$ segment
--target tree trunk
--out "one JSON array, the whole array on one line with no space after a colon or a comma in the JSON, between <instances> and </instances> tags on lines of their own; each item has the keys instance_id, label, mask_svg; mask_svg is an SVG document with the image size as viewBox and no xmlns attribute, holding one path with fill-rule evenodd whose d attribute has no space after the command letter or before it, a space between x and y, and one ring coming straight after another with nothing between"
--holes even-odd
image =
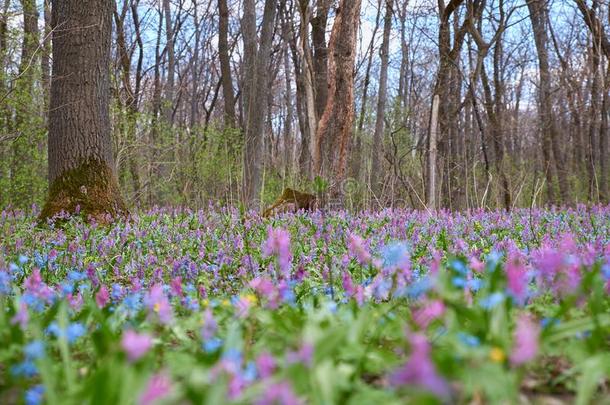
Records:
<instances>
[{"instance_id":1,"label":"tree trunk","mask_svg":"<svg viewBox=\"0 0 610 405\"><path fill-rule=\"evenodd\" d=\"M387 85L389 61L389 47L393 13L393 0L386 0L386 12L384 20L384 25L383 38L380 53L381 64L379 81L379 85L375 129L373 139L373 143L371 165L371 187L374 192L378 192L381 188L380 181L383 181L383 174L380 169L380 165L383 149L384 124L387 93Z\"/></svg>"},{"instance_id":2,"label":"tree trunk","mask_svg":"<svg viewBox=\"0 0 610 405\"><path fill-rule=\"evenodd\" d=\"M430 131L428 153L428 171L427 194L427 207L431 209L436 209L436 191L437 145L438 122L439 106L440 103L438 95L434 95L433 98L432 111L430 123Z\"/></svg>"},{"instance_id":3,"label":"tree trunk","mask_svg":"<svg viewBox=\"0 0 610 405\"><path fill-rule=\"evenodd\" d=\"M40 110L36 107L35 80L38 63L37 64L39 34L38 25L38 12L35 0L21 0L23 15L23 35L18 77L14 86L19 91L18 102L15 107L14 130L20 135L12 143L12 153L11 188L10 195L12 200L18 203L22 203L29 200L34 193L33 182L26 180L32 173L32 167L28 161L37 146L36 133L32 130L37 126L36 119Z\"/></svg>"},{"instance_id":4,"label":"tree trunk","mask_svg":"<svg viewBox=\"0 0 610 405\"><path fill-rule=\"evenodd\" d=\"M547 182L549 202L566 202L568 198L567 193L567 182L564 171L560 169L561 157L557 138L558 134L554 115L552 109L551 76L548 53L548 39L547 32L548 12L545 0L528 0L527 4L530 12L530 17L538 56L539 70L539 118L542 131L543 155ZM560 194L560 200L556 201L553 189L553 179L557 175Z\"/></svg>"},{"instance_id":5,"label":"tree trunk","mask_svg":"<svg viewBox=\"0 0 610 405\"><path fill-rule=\"evenodd\" d=\"M42 83L44 103L43 106L46 120L48 120L48 109L50 93L51 57L51 0L43 0L44 26L44 36L42 42L41 70L42 78Z\"/></svg>"},{"instance_id":6,"label":"tree trunk","mask_svg":"<svg viewBox=\"0 0 610 405\"><path fill-rule=\"evenodd\" d=\"M313 160L314 164L314 172L321 177L332 178L330 193L331 198L342 198L341 184L345 177L348 150L353 130L352 126L354 117L354 72L356 51L355 47L359 21L361 0L341 0L335 19L329 45L329 91L326 106L318 127L316 135Z\"/></svg>"},{"instance_id":7,"label":"tree trunk","mask_svg":"<svg viewBox=\"0 0 610 405\"><path fill-rule=\"evenodd\" d=\"M165 23L166 35L167 67L167 80L165 88L164 113L166 122L171 126L173 123L173 118L175 90L175 62L174 37L170 0L163 0L163 6Z\"/></svg>"},{"instance_id":8,"label":"tree trunk","mask_svg":"<svg viewBox=\"0 0 610 405\"><path fill-rule=\"evenodd\" d=\"M221 72L223 90L224 110L224 122L225 128L229 127L234 128L236 123L235 100L230 62L228 38L229 26L229 11L227 5L227 0L218 0L219 16L219 31L218 48Z\"/></svg>"},{"instance_id":9,"label":"tree trunk","mask_svg":"<svg viewBox=\"0 0 610 405\"><path fill-rule=\"evenodd\" d=\"M62 211L73 213L80 207L80 213L100 218L105 214L118 215L127 211L120 193L114 167L111 138L109 110L110 81L109 67L112 31L112 18L113 2L109 0L91 0L83 4L83 0L64 0L54 2L52 12L52 25L56 31L53 37L53 59L49 125L49 197L41 213L41 220L47 219Z\"/></svg>"},{"instance_id":10,"label":"tree trunk","mask_svg":"<svg viewBox=\"0 0 610 405\"><path fill-rule=\"evenodd\" d=\"M261 179L263 160L264 121L266 116L266 109L269 91L269 75L268 71L275 19L277 0L266 0L264 9L261 32L260 45L256 51L256 43L246 37L252 34L252 26L256 32L256 17L254 0L247 0L244 4L244 25L243 29L244 41L244 52L248 51L250 60L245 61L246 67L244 87L248 89L245 95L244 105L246 106L245 125L244 170L242 194L242 202L251 207L257 207L261 186ZM254 41L256 41L256 34L253 35Z\"/></svg>"},{"instance_id":11,"label":"tree trunk","mask_svg":"<svg viewBox=\"0 0 610 405\"><path fill-rule=\"evenodd\" d=\"M330 0L318 0L317 7L316 16L311 19L312 33L313 57L313 76L315 84L315 99L316 121L322 116L325 108L328 95L328 50L326 42L326 30L330 4ZM303 39L307 42L307 36Z\"/></svg>"}]
</instances>

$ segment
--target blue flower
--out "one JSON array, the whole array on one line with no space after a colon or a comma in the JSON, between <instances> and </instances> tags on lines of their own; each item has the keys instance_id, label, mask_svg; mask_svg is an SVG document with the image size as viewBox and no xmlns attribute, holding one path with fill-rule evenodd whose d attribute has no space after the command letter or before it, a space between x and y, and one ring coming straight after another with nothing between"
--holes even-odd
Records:
<instances>
[{"instance_id":1,"label":"blue flower","mask_svg":"<svg viewBox=\"0 0 610 405\"><path fill-rule=\"evenodd\" d=\"M11 262L9 265L9 270L13 273L19 272L20 271L20 267L16 264Z\"/></svg>"},{"instance_id":2,"label":"blue flower","mask_svg":"<svg viewBox=\"0 0 610 405\"><path fill-rule=\"evenodd\" d=\"M22 265L26 264L29 260L28 256L20 255L18 259L19 263Z\"/></svg>"},{"instance_id":3,"label":"blue flower","mask_svg":"<svg viewBox=\"0 0 610 405\"><path fill-rule=\"evenodd\" d=\"M465 279L462 277L453 277L452 279L452 283L455 287L459 288L463 288L466 287L467 283L466 279Z\"/></svg>"},{"instance_id":4,"label":"blue flower","mask_svg":"<svg viewBox=\"0 0 610 405\"><path fill-rule=\"evenodd\" d=\"M458 339L464 344L471 347L476 347L480 346L480 339L477 337L466 333L460 332L458 334Z\"/></svg>"},{"instance_id":5,"label":"blue flower","mask_svg":"<svg viewBox=\"0 0 610 405\"><path fill-rule=\"evenodd\" d=\"M24 347L24 353L27 359L31 360L35 360L44 356L45 352L45 346L43 341L36 340L31 342Z\"/></svg>"},{"instance_id":6,"label":"blue flower","mask_svg":"<svg viewBox=\"0 0 610 405\"><path fill-rule=\"evenodd\" d=\"M557 325L560 323L560 319L550 317L552 318L544 317L540 322L542 328L545 328Z\"/></svg>"},{"instance_id":7,"label":"blue flower","mask_svg":"<svg viewBox=\"0 0 610 405\"><path fill-rule=\"evenodd\" d=\"M44 386L39 384L29 389L25 394L25 401L26 405L37 405L42 403L43 396L45 391Z\"/></svg>"},{"instance_id":8,"label":"blue flower","mask_svg":"<svg viewBox=\"0 0 610 405\"><path fill-rule=\"evenodd\" d=\"M383 266L386 268L396 267L404 265L409 259L409 250L407 244L404 242L393 242L383 248L381 255L383 260Z\"/></svg>"},{"instance_id":9,"label":"blue flower","mask_svg":"<svg viewBox=\"0 0 610 405\"><path fill-rule=\"evenodd\" d=\"M243 371L242 376L243 377L245 381L250 382L254 381L257 377L258 373L257 372L256 366L254 362L251 361L246 364L246 366Z\"/></svg>"},{"instance_id":10,"label":"blue flower","mask_svg":"<svg viewBox=\"0 0 610 405\"><path fill-rule=\"evenodd\" d=\"M610 280L610 263L607 263L602 266L602 274L606 280Z\"/></svg>"},{"instance_id":11,"label":"blue flower","mask_svg":"<svg viewBox=\"0 0 610 405\"><path fill-rule=\"evenodd\" d=\"M223 343L222 339L217 338L213 338L205 341L202 346L203 346L203 350L207 353L213 353L215 352L222 347Z\"/></svg>"},{"instance_id":12,"label":"blue flower","mask_svg":"<svg viewBox=\"0 0 610 405\"><path fill-rule=\"evenodd\" d=\"M12 291L11 283L11 279L9 275L5 272L0 271L0 295L9 295Z\"/></svg>"},{"instance_id":13,"label":"blue flower","mask_svg":"<svg viewBox=\"0 0 610 405\"><path fill-rule=\"evenodd\" d=\"M79 272L74 270L72 271L70 271L68 275L68 279L73 282L78 282L83 280L87 278L87 277L83 272Z\"/></svg>"},{"instance_id":14,"label":"blue flower","mask_svg":"<svg viewBox=\"0 0 610 405\"><path fill-rule=\"evenodd\" d=\"M66 336L69 343L73 343L79 338L85 334L86 330L84 326L80 323L72 323L67 327Z\"/></svg>"},{"instance_id":15,"label":"blue flower","mask_svg":"<svg viewBox=\"0 0 610 405\"><path fill-rule=\"evenodd\" d=\"M433 287L433 283L429 277L423 277L409 286L406 291L406 295L410 298L414 299L418 298L424 294Z\"/></svg>"},{"instance_id":16,"label":"blue flower","mask_svg":"<svg viewBox=\"0 0 610 405\"><path fill-rule=\"evenodd\" d=\"M496 268L503 256L501 252L493 251L487 255L486 260L486 265L487 271L493 272Z\"/></svg>"},{"instance_id":17,"label":"blue flower","mask_svg":"<svg viewBox=\"0 0 610 405\"><path fill-rule=\"evenodd\" d=\"M492 309L504 301L505 295L501 292L496 292L480 300L479 305L483 308L487 310L491 310Z\"/></svg>"},{"instance_id":18,"label":"blue flower","mask_svg":"<svg viewBox=\"0 0 610 405\"><path fill-rule=\"evenodd\" d=\"M52 322L47 328L47 332L52 335L59 339L62 338L67 338L68 343L72 344L79 338L85 334L86 330L84 326L80 323L73 323L69 324L65 330L59 327L59 326L56 322Z\"/></svg>"},{"instance_id":19,"label":"blue flower","mask_svg":"<svg viewBox=\"0 0 610 405\"><path fill-rule=\"evenodd\" d=\"M451 261L450 266L452 269L463 275L465 275L469 272L466 266L461 260L456 259Z\"/></svg>"},{"instance_id":20,"label":"blue flower","mask_svg":"<svg viewBox=\"0 0 610 405\"><path fill-rule=\"evenodd\" d=\"M38 370L36 366L32 360L26 360L16 365L11 368L11 373L13 376L20 377L20 376L28 378L32 377L38 374Z\"/></svg>"}]
</instances>

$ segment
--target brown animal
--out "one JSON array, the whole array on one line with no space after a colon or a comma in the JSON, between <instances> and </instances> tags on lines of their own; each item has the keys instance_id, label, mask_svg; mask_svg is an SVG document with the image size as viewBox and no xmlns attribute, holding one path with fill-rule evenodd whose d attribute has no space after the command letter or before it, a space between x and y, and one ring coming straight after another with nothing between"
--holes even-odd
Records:
<instances>
[{"instance_id":1,"label":"brown animal","mask_svg":"<svg viewBox=\"0 0 610 405\"><path fill-rule=\"evenodd\" d=\"M315 195L301 192L290 188L286 188L280 197L276 200L274 204L268 208L263 213L263 217L267 218L278 213L285 212L296 212L301 209L308 211L315 209L317 199Z\"/></svg>"}]
</instances>

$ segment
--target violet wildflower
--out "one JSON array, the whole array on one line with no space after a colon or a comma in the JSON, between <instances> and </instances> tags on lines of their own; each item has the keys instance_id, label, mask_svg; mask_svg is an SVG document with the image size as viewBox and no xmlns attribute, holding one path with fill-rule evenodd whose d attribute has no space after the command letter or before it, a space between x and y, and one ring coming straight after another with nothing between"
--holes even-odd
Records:
<instances>
[{"instance_id":1,"label":"violet wildflower","mask_svg":"<svg viewBox=\"0 0 610 405\"><path fill-rule=\"evenodd\" d=\"M356 258L360 265L365 265L370 263L371 259L371 255L365 246L364 240L357 235L350 233L348 239L348 249L351 256Z\"/></svg>"},{"instance_id":2,"label":"violet wildflower","mask_svg":"<svg viewBox=\"0 0 610 405\"><path fill-rule=\"evenodd\" d=\"M172 384L170 378L163 371L152 376L149 381L144 391L140 397L138 403L141 405L149 405L162 398L167 397L170 393L172 388Z\"/></svg>"},{"instance_id":3,"label":"violet wildflower","mask_svg":"<svg viewBox=\"0 0 610 405\"><path fill-rule=\"evenodd\" d=\"M280 228L276 229L269 227L268 230L268 237L263 249L263 253L266 258L274 255L277 256L279 269L284 277L288 277L290 272L292 257L290 249L290 235L287 231Z\"/></svg>"},{"instance_id":4,"label":"violet wildflower","mask_svg":"<svg viewBox=\"0 0 610 405\"><path fill-rule=\"evenodd\" d=\"M95 300L97 305L100 309L104 308L108 303L110 299L109 291L108 290L103 284L98 291L95 296Z\"/></svg>"},{"instance_id":5,"label":"violet wildflower","mask_svg":"<svg viewBox=\"0 0 610 405\"><path fill-rule=\"evenodd\" d=\"M515 366L523 364L534 359L538 352L539 345L538 341L541 329L539 323L532 320L530 316L523 314L518 318L514 334L514 344L512 352L510 356L510 362Z\"/></svg>"},{"instance_id":6,"label":"violet wildflower","mask_svg":"<svg viewBox=\"0 0 610 405\"><path fill-rule=\"evenodd\" d=\"M512 296L516 303L520 305L524 304L528 293L528 279L526 269L521 262L520 258L513 254L509 254L506 265L506 269L507 287L508 293Z\"/></svg>"},{"instance_id":7,"label":"violet wildflower","mask_svg":"<svg viewBox=\"0 0 610 405\"><path fill-rule=\"evenodd\" d=\"M257 357L256 361L256 365L258 372L262 378L267 378L271 376L274 372L276 367L276 363L274 358L271 354L267 352L263 352Z\"/></svg>"},{"instance_id":8,"label":"violet wildflower","mask_svg":"<svg viewBox=\"0 0 610 405\"><path fill-rule=\"evenodd\" d=\"M139 359L147 353L152 346L153 342L151 336L147 334L139 334L132 330L128 330L123 333L121 341L121 346L124 351L127 355L128 361L133 362Z\"/></svg>"},{"instance_id":9,"label":"violet wildflower","mask_svg":"<svg viewBox=\"0 0 610 405\"><path fill-rule=\"evenodd\" d=\"M405 365L396 370L390 377L390 382L393 386L410 385L416 385L431 392L441 398L448 399L450 396L450 389L449 385L445 379L437 373L436 368L430 357L431 348L425 336L421 334L412 334L409 339L411 344L411 356Z\"/></svg>"},{"instance_id":10,"label":"violet wildflower","mask_svg":"<svg viewBox=\"0 0 610 405\"><path fill-rule=\"evenodd\" d=\"M443 302L439 300L434 300L424 304L423 306L417 309L413 313L413 318L416 324L422 329L426 329L431 322L443 316L445 312L445 306Z\"/></svg>"},{"instance_id":11,"label":"violet wildflower","mask_svg":"<svg viewBox=\"0 0 610 405\"><path fill-rule=\"evenodd\" d=\"M273 383L267 386L264 393L256 403L258 405L298 405L302 403L296 395L288 382L281 382L277 383Z\"/></svg>"},{"instance_id":12,"label":"violet wildflower","mask_svg":"<svg viewBox=\"0 0 610 405\"><path fill-rule=\"evenodd\" d=\"M160 284L154 284L150 289L150 290L145 297L145 303L148 307L150 312L157 315L159 320L164 324L170 323L172 319L172 311L169 300L163 291L163 286Z\"/></svg>"},{"instance_id":13,"label":"violet wildflower","mask_svg":"<svg viewBox=\"0 0 610 405\"><path fill-rule=\"evenodd\" d=\"M19 305L19 309L15 315L11 320L11 324L19 324L20 328L23 330L27 327L29 320L29 315L27 305L22 301Z\"/></svg>"}]
</instances>

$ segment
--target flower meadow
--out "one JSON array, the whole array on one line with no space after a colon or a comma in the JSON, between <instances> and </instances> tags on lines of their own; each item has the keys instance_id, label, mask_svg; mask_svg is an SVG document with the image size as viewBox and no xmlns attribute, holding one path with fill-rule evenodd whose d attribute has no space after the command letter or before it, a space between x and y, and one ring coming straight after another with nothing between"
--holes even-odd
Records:
<instances>
[{"instance_id":1,"label":"flower meadow","mask_svg":"<svg viewBox=\"0 0 610 405\"><path fill-rule=\"evenodd\" d=\"M183 209L154 209L105 226L65 218L61 226L36 226L36 212L2 211L0 224L0 403L53 404L150 404L154 403L275 404L534 403L549 400L561 403L608 403L610 394L610 207L580 207L568 209L521 209L509 213L478 211L461 213L390 210L353 214L341 212L283 214L270 220L229 208L214 207L196 212Z\"/></svg>"}]
</instances>

